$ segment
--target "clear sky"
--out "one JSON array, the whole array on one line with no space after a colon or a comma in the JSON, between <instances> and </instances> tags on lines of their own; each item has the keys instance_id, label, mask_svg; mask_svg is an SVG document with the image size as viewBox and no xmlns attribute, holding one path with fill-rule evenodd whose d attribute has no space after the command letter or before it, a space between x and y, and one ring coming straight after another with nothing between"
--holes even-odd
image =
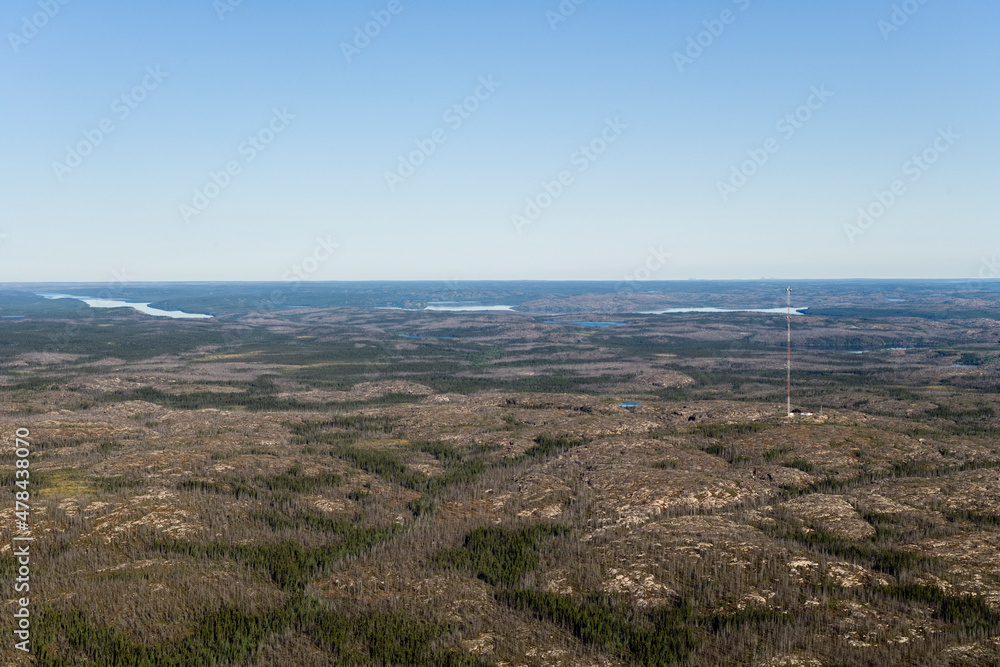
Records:
<instances>
[{"instance_id":1,"label":"clear sky","mask_svg":"<svg viewBox=\"0 0 1000 667\"><path fill-rule=\"evenodd\" d=\"M0 8L0 281L280 280L294 270L307 279L582 279L1000 277L997 180L1000 139L1000 4L990 0L713 0L709 1L505 0L450 1L186 0L158 3L117 0L5 0Z\"/></svg>"}]
</instances>

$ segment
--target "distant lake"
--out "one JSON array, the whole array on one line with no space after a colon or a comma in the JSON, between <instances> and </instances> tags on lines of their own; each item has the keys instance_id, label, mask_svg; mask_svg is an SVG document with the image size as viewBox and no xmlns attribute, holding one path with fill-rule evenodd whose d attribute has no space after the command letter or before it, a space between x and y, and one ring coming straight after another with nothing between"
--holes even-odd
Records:
<instances>
[{"instance_id":1,"label":"distant lake","mask_svg":"<svg viewBox=\"0 0 1000 667\"><path fill-rule=\"evenodd\" d=\"M427 311L440 312L470 312L493 311L512 311L513 306L505 305L484 305L478 302L430 302L425 308L407 308L387 306L377 307L375 309L384 310L399 310L411 312L423 312Z\"/></svg>"},{"instance_id":2,"label":"distant lake","mask_svg":"<svg viewBox=\"0 0 1000 667\"><path fill-rule=\"evenodd\" d=\"M167 311L150 307L150 303L136 303L114 300L62 294L38 293L42 297L48 299L56 299L69 298L79 300L94 308L117 308L128 307L148 315L178 319L201 319L212 318L212 315L186 313L182 311Z\"/></svg>"},{"instance_id":3,"label":"distant lake","mask_svg":"<svg viewBox=\"0 0 1000 667\"><path fill-rule=\"evenodd\" d=\"M765 309L755 308L735 308L731 309L727 308L701 307L680 307L653 311L642 311L637 314L651 314L655 315L664 314L695 313L741 313L745 312L779 314L787 314L787 308L769 308ZM808 310L808 307L791 308L791 314L796 315L804 315L803 311Z\"/></svg>"},{"instance_id":4,"label":"distant lake","mask_svg":"<svg viewBox=\"0 0 1000 667\"><path fill-rule=\"evenodd\" d=\"M857 355L866 354L874 352L882 352L905 351L913 350L919 348L909 347L889 347L875 350L852 350L846 351L850 354L854 354Z\"/></svg>"},{"instance_id":5,"label":"distant lake","mask_svg":"<svg viewBox=\"0 0 1000 667\"><path fill-rule=\"evenodd\" d=\"M544 321L541 323L552 324L565 324L574 325L582 327L591 327L600 328L618 326L625 326L628 324L624 322L578 322L580 321L572 322L548 321Z\"/></svg>"},{"instance_id":6,"label":"distant lake","mask_svg":"<svg viewBox=\"0 0 1000 667\"><path fill-rule=\"evenodd\" d=\"M642 403L636 402L624 402L619 404L619 407L626 407L624 408L637 407L642 406Z\"/></svg>"},{"instance_id":7,"label":"distant lake","mask_svg":"<svg viewBox=\"0 0 1000 667\"><path fill-rule=\"evenodd\" d=\"M476 302L430 302L424 310L431 311L449 311L460 312L483 311L508 311L512 310L513 306L503 305L486 305Z\"/></svg>"}]
</instances>

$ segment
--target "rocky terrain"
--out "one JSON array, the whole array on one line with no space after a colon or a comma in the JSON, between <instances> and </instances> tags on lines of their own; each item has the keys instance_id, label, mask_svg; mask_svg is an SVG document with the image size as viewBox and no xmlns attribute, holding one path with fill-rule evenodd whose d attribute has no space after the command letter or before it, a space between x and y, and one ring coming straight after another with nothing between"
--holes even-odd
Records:
<instances>
[{"instance_id":1,"label":"rocky terrain","mask_svg":"<svg viewBox=\"0 0 1000 667\"><path fill-rule=\"evenodd\" d=\"M1000 662L1000 417L996 320L813 315L795 320L794 401L807 415L785 415L784 316L763 314L615 316L624 326L592 328L515 313L411 313L342 307L269 312L204 322L161 321L116 309L68 328L66 315L5 321L0 373L3 482L14 491L14 431L31 431L32 637L37 664L342 665L980 665ZM1 507L5 579L13 577L14 495ZM4 664L34 664L7 640L0 647Z\"/></svg>"}]
</instances>

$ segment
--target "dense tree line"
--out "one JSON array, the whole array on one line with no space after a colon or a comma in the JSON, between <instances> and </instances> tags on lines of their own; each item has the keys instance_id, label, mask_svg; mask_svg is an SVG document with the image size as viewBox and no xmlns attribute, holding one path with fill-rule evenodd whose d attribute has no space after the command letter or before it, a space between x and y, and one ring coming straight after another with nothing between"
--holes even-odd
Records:
<instances>
[{"instance_id":1,"label":"dense tree line","mask_svg":"<svg viewBox=\"0 0 1000 667\"><path fill-rule=\"evenodd\" d=\"M634 619L630 611L613 607L609 600L577 602L567 597L551 593L522 590L509 590L496 593L497 599L516 609L529 611L540 619L565 626L582 641L644 667L664 667L684 663L698 644L696 631L689 624L693 614L689 603L684 599L677 606L658 609L640 622Z\"/></svg>"},{"instance_id":2,"label":"dense tree line","mask_svg":"<svg viewBox=\"0 0 1000 667\"><path fill-rule=\"evenodd\" d=\"M868 568L898 577L919 569L938 565L938 560L917 552L893 546L897 536L885 530L880 522L875 524L877 532L866 540L852 540L820 528L804 528L783 520L778 516L773 521L760 525L761 529L772 537L790 541L823 555L846 560Z\"/></svg>"},{"instance_id":3,"label":"dense tree line","mask_svg":"<svg viewBox=\"0 0 1000 667\"><path fill-rule=\"evenodd\" d=\"M251 479L220 477L215 480L191 479L182 480L175 486L179 490L215 494L232 495L239 499L245 498L256 499L264 492L310 493L320 489L340 486L343 482L343 477L335 473L325 471L312 475L305 474L300 465L294 465L286 472L273 475L258 475Z\"/></svg>"},{"instance_id":4,"label":"dense tree line","mask_svg":"<svg viewBox=\"0 0 1000 667\"><path fill-rule=\"evenodd\" d=\"M445 626L394 613L372 612L349 614L323 609L315 600L297 595L279 609L254 614L228 608L203 615L191 634L178 641L167 641L149 646L137 643L116 630L92 624L79 610L60 611L48 610L41 615L34 635L36 663L43 667L57 667L68 664L97 664L107 667L206 667L240 662L252 657L266 638L290 630L307 637L319 648L328 651L338 665L434 665L438 667L476 667L488 664L469 654L440 646L440 638L450 629Z\"/></svg>"},{"instance_id":5,"label":"dense tree line","mask_svg":"<svg viewBox=\"0 0 1000 667\"><path fill-rule=\"evenodd\" d=\"M735 423L708 423L698 424L692 428L693 433L709 438L719 438L757 434L773 428L778 425L770 422L737 422Z\"/></svg>"},{"instance_id":6,"label":"dense tree line","mask_svg":"<svg viewBox=\"0 0 1000 667\"><path fill-rule=\"evenodd\" d=\"M417 450L432 454L442 463L444 470L440 475L430 475L413 469L398 459L394 454L384 450L341 444L334 445L333 454L352 463L356 467L413 491L419 492L422 496L410 503L410 509L418 516L433 511L439 496L453 486L471 483L488 470L507 468L557 454L568 449L591 442L589 438L566 435L555 435L541 434L534 439L534 444L521 455L489 462L483 456L465 455L446 443L432 442L417 442L412 445Z\"/></svg>"},{"instance_id":7,"label":"dense tree line","mask_svg":"<svg viewBox=\"0 0 1000 667\"><path fill-rule=\"evenodd\" d=\"M511 587L517 585L528 572L537 568L540 564L539 553L542 542L547 538L567 534L568 528L551 524L537 524L519 529L506 529L495 526L477 528L467 535L461 547L436 554L435 561L442 566L469 570L491 585Z\"/></svg>"},{"instance_id":8,"label":"dense tree line","mask_svg":"<svg viewBox=\"0 0 1000 667\"><path fill-rule=\"evenodd\" d=\"M1000 613L992 608L983 598L973 595L956 595L947 593L937 586L918 584L902 584L878 587L875 592L889 597L927 604L933 608L935 617L945 622L958 625L966 632L980 632L995 633L1000 627Z\"/></svg>"},{"instance_id":9,"label":"dense tree line","mask_svg":"<svg viewBox=\"0 0 1000 667\"><path fill-rule=\"evenodd\" d=\"M336 537L335 541L308 549L292 539L273 543L231 544L220 542L194 542L170 539L154 541L150 546L155 551L168 554L179 554L198 559L214 560L228 558L268 573L273 581L282 589L288 591L302 590L310 577L324 572L347 555L366 552L373 546L390 538L395 532L394 528L375 528L357 527L346 522L339 522L318 516L284 523L287 519L278 515L261 515L255 518L275 528L289 528L298 529L304 527L327 529L327 535Z\"/></svg>"}]
</instances>

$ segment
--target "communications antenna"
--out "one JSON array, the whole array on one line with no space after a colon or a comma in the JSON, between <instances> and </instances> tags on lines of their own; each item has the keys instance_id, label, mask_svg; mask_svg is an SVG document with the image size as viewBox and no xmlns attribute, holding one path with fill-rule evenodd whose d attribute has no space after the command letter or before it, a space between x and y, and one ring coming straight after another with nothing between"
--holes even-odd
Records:
<instances>
[{"instance_id":1,"label":"communications antenna","mask_svg":"<svg viewBox=\"0 0 1000 667\"><path fill-rule=\"evenodd\" d=\"M790 287L787 287L787 313L786 317L787 327L787 361L786 365L787 377L787 413L788 417L792 417L790 398L790 381L791 359L791 346L790 329L791 315L790 298L792 290Z\"/></svg>"}]
</instances>

